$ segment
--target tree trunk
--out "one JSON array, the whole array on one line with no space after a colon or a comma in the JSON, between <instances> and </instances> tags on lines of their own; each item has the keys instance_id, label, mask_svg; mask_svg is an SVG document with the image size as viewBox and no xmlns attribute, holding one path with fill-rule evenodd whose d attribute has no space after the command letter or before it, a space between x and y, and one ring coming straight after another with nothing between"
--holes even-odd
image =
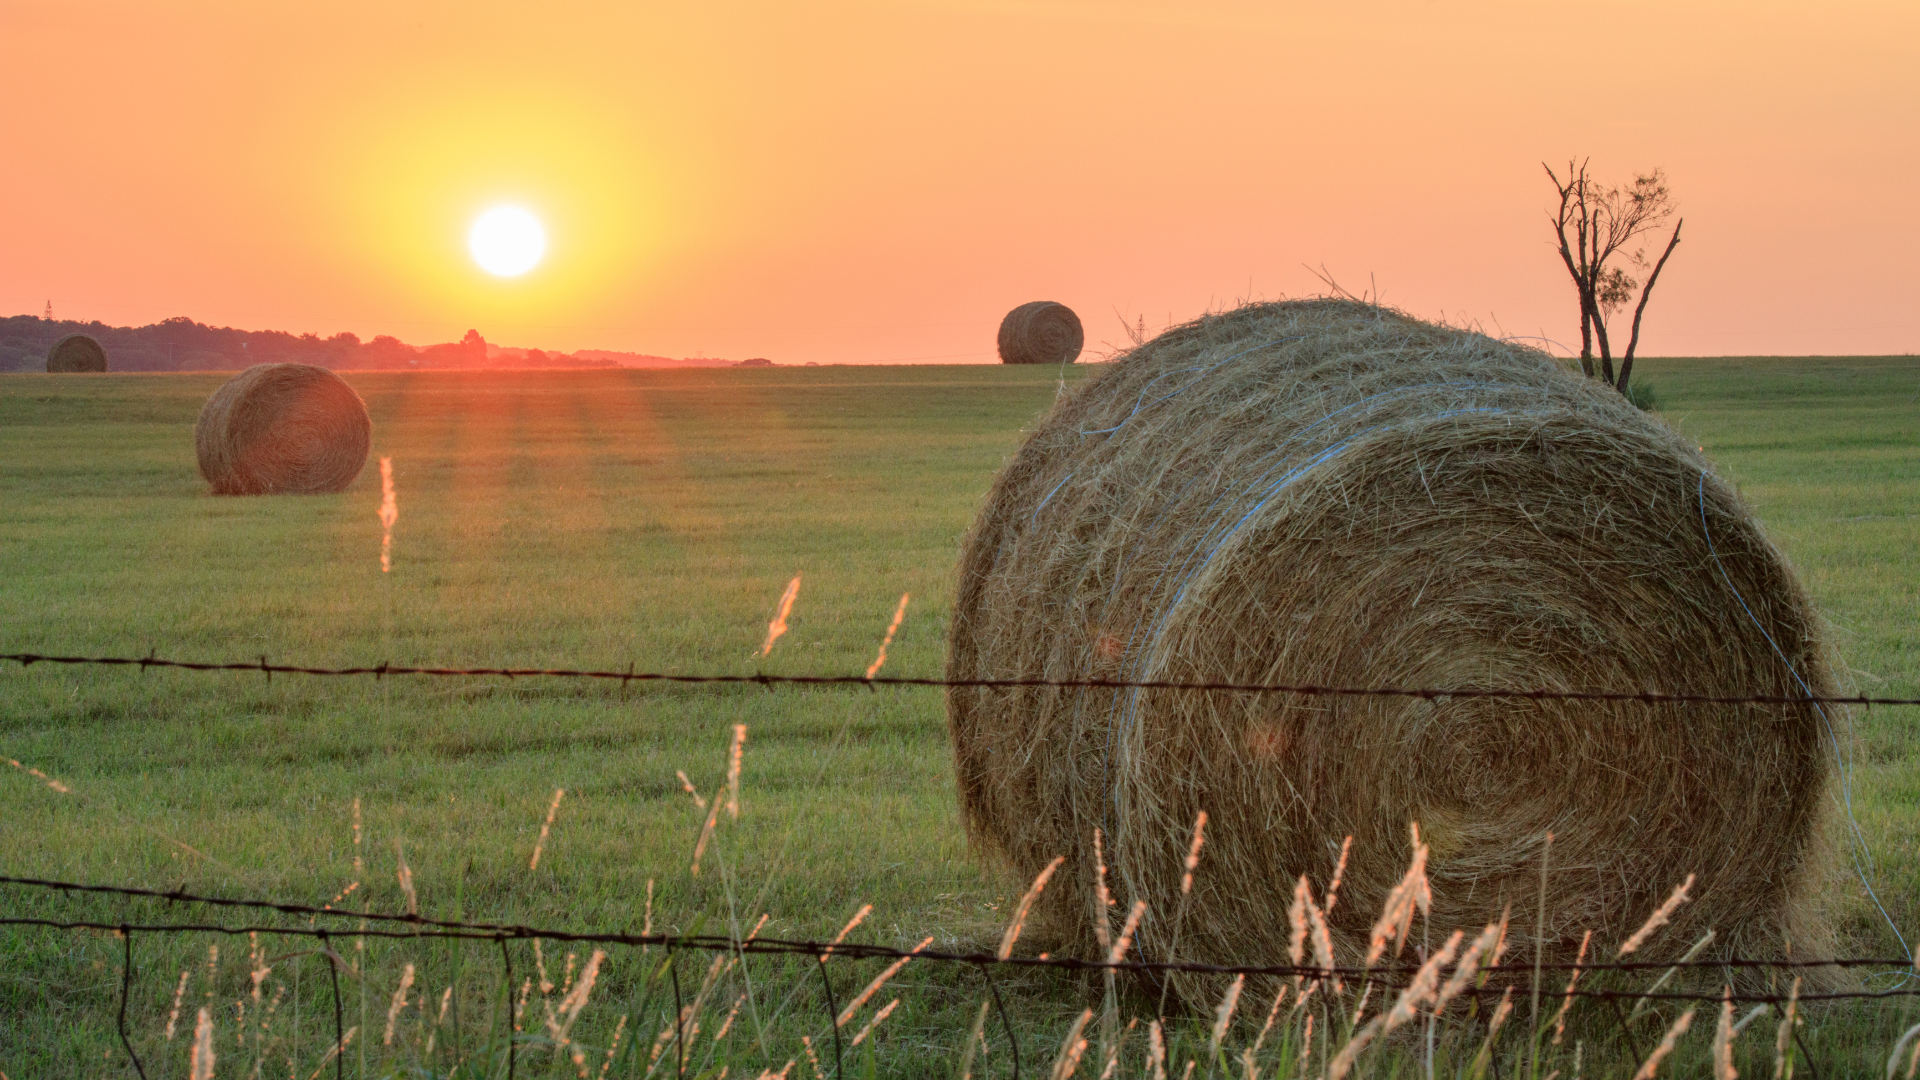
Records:
<instances>
[{"instance_id":1,"label":"tree trunk","mask_svg":"<svg viewBox=\"0 0 1920 1080\"><path fill-rule=\"evenodd\" d=\"M1592 309L1590 304L1584 264L1586 259L1589 217L1586 200L1585 165L1569 161L1567 182L1562 184L1552 168L1543 162L1543 168L1559 193L1560 205L1553 222L1559 242L1558 250L1575 286L1580 305L1581 349L1580 359L1585 375L1592 378L1595 374L1592 362ZM1571 220L1575 226L1580 258L1577 262L1567 235L1567 226Z\"/></svg>"},{"instance_id":2,"label":"tree trunk","mask_svg":"<svg viewBox=\"0 0 1920 1080\"><path fill-rule=\"evenodd\" d=\"M1600 354L1600 364L1601 376L1610 386L1615 380L1610 344L1604 317L1600 310L1597 296L1599 271L1597 266L1590 271L1590 279L1586 284L1586 301L1592 314L1593 327Z\"/></svg>"}]
</instances>

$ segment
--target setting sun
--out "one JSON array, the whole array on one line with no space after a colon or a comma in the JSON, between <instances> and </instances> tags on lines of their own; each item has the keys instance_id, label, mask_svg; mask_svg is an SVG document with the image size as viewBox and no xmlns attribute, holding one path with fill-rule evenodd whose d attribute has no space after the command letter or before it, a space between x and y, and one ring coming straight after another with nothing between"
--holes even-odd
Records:
<instances>
[{"instance_id":1,"label":"setting sun","mask_svg":"<svg viewBox=\"0 0 1920 1080\"><path fill-rule=\"evenodd\" d=\"M475 221L469 233L469 249L474 259L485 271L500 277L514 277L524 274L538 264L545 253L546 235L541 223L529 212L517 206L500 206L488 210Z\"/></svg>"}]
</instances>

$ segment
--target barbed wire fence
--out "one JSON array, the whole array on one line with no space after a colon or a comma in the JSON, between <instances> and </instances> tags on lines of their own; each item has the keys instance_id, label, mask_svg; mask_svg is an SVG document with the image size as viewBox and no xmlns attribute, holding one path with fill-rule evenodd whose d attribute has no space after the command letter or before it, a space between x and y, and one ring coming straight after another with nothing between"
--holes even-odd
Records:
<instances>
[{"instance_id":1,"label":"barbed wire fence","mask_svg":"<svg viewBox=\"0 0 1920 1080\"><path fill-rule=\"evenodd\" d=\"M674 984L676 1075L685 1076L687 1022L674 952L798 956L815 962L833 1032L836 1076L846 1075L839 1029L845 1022L824 962L833 957L963 965L979 972L1011 1050L1014 1077L1022 1076L1021 1039L991 972L1000 968L1129 973L1146 976L1181 974L1296 979L1314 983L1366 978L1389 990L1407 988L1421 965L1396 962L1365 967L1294 965L1243 965L1147 960L1098 961L1079 958L901 948L853 942L689 934L588 931L560 927L450 920L403 914L1 874L0 885L47 894L110 896L216 909L304 917L309 923L61 918L0 913L0 925L116 934L123 947L116 1029L130 1065L143 1080L148 1075L127 1031L126 1014L135 978L135 935L263 935L315 939L375 938L490 942L499 946L511 986L510 942L547 941L666 950ZM777 687L1138 689L1312 696L1637 702L1653 705L1802 705L1917 706L1920 698L1860 695L1728 695L1602 690L1522 690L1476 687L1347 687L1326 685L1095 679L954 678L799 674L727 674L541 667L425 667L381 663L344 666L258 662L200 662L148 656L78 656L19 652L0 655L23 668L38 664L325 677L488 677L598 680L630 684L753 685ZM1621 1003L1650 1001L1703 1004L1771 1005L1920 998L1920 962L1912 957L1737 959L1482 964L1483 979L1463 993L1476 999L1493 993L1606 1002L1636 1060L1645 1057ZM1545 973L1784 972L1878 968L1902 978L1894 988L1775 992L1667 989L1627 990L1536 982ZM343 1080L347 1039L338 975L341 959L327 948L334 1021L331 1060ZM507 1075L516 1076L516 1007L509 1001L506 1024ZM1796 1028L1791 1034L1812 1076L1814 1062Z\"/></svg>"},{"instance_id":2,"label":"barbed wire fence","mask_svg":"<svg viewBox=\"0 0 1920 1080\"><path fill-rule=\"evenodd\" d=\"M1129 960L1112 962L1053 956L1002 956L995 953L910 949L863 943L705 935L582 931L564 928L438 919L420 916L136 888L0 875L0 884L52 892L102 895L378 925L292 926L274 922L154 921L3 916L0 925L114 933L123 944L117 1032L138 1075L147 1076L124 1025L135 972L135 934L269 935L317 939L364 938L487 941L504 947L508 942L533 940L646 948L712 953L801 956L820 962L828 958L908 960L963 965L981 971L999 1009L999 1020L1014 1051L1015 1075L1019 1076L1019 1036L987 971L995 967L1044 968L1082 972L1110 971L1151 975L1171 973L1289 978L1317 981L1373 979L1385 990L1404 989L1421 965L1395 962L1370 967L1293 965L1224 965L1193 962ZM1732 969L1794 972L1814 969L1911 968L1908 958L1830 958L1803 960L1737 958L1724 960L1552 962L1481 966L1491 982L1466 993L1482 995L1508 992L1616 1003L1642 1001L1750 1005L1920 998L1920 989L1847 990L1784 994L1744 991L1628 990L1537 984L1530 980L1542 973L1717 971ZM343 1048L346 1036L336 973L333 980L335 1048ZM839 1020L838 1006L826 968L819 966L829 1018ZM508 1030L509 1076L513 1075L513 1031ZM1624 1016L1619 1027L1631 1045L1633 1036ZM512 1029L516 1017L510 1009L506 1025Z\"/></svg>"},{"instance_id":3,"label":"barbed wire fence","mask_svg":"<svg viewBox=\"0 0 1920 1080\"><path fill-rule=\"evenodd\" d=\"M644 948L711 953L799 956L822 962L828 958L907 960L968 966L982 973L1013 1054L1015 1076L1020 1075L1020 1039L989 972L998 967L1155 975L1171 973L1288 978L1315 981L1374 979L1384 990L1405 989L1421 965L1395 962L1370 966L1226 965L1194 962L1131 960L1108 962L1071 957L1019 956L818 940L596 931L439 919L422 916L67 881L0 875L0 885L51 892L105 895L362 924L291 926L277 922L147 921L4 915L0 926L99 931L117 935L123 946L117 1031L130 1062L141 1077L148 1075L126 1029L126 1013L135 977L134 940L136 934L268 935L316 939L324 944L335 938L484 941L500 945L511 985L512 961L504 946L513 941L548 941ZM1625 990L1534 983L1541 973L1636 973L1743 970L1796 972L1816 969L1911 968L1908 958L1829 958L1800 960L1735 958L1723 960L1552 962L1480 966L1488 980L1465 993L1481 997L1506 993L1618 1003L1648 1001L1750 1005L1920 998L1920 989L1846 990L1793 993L1739 991ZM334 957L330 956L337 1074L343 1077L346 1033ZM817 965L835 1034L844 1022L824 963ZM507 1015L508 1076L514 1076L514 1009ZM1626 1017L1615 1010L1618 1027L1638 1058L1642 1056ZM687 1019L676 987L676 1023L683 1029ZM844 1068L842 1051L836 1043L836 1068ZM675 1033L676 1047L687 1037L681 1029Z\"/></svg>"}]
</instances>

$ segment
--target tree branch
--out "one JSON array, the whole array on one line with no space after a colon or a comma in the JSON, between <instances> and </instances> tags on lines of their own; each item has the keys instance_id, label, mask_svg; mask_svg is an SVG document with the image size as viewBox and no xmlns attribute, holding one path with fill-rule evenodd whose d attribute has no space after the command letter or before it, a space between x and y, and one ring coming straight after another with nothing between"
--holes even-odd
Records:
<instances>
[{"instance_id":1,"label":"tree branch","mask_svg":"<svg viewBox=\"0 0 1920 1080\"><path fill-rule=\"evenodd\" d=\"M1643 287L1634 315L1630 340L1624 356L1616 388L1622 395L1627 393L1644 310L1661 270L1679 242L1684 219L1679 219L1669 241Z\"/></svg>"}]
</instances>

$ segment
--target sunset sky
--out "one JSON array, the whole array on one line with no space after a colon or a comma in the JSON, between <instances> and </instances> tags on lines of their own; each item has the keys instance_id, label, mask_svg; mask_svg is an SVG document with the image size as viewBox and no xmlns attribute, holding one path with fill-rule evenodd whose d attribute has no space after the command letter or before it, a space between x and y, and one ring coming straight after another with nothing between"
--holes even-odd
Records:
<instances>
[{"instance_id":1,"label":"sunset sky","mask_svg":"<svg viewBox=\"0 0 1920 1080\"><path fill-rule=\"evenodd\" d=\"M1543 217L1552 193L1539 164L1589 154L1602 179L1664 166L1686 218L1685 237L1650 305L1643 351L1654 355L1919 352L1920 3L1884 2L1453 3L1001 2L702 4L199 0L0 0L0 311L139 324L179 314L219 325L448 341L472 326L496 344L809 361L990 361L999 316L1027 299L1057 299L1078 310L1095 350L1142 314L1153 329L1235 300L1318 292L1307 263L1418 315L1478 320L1492 330L1576 341L1576 310ZM467 229L485 209L506 202L531 210L548 233L544 261L519 278L491 277L467 253Z\"/></svg>"}]
</instances>

